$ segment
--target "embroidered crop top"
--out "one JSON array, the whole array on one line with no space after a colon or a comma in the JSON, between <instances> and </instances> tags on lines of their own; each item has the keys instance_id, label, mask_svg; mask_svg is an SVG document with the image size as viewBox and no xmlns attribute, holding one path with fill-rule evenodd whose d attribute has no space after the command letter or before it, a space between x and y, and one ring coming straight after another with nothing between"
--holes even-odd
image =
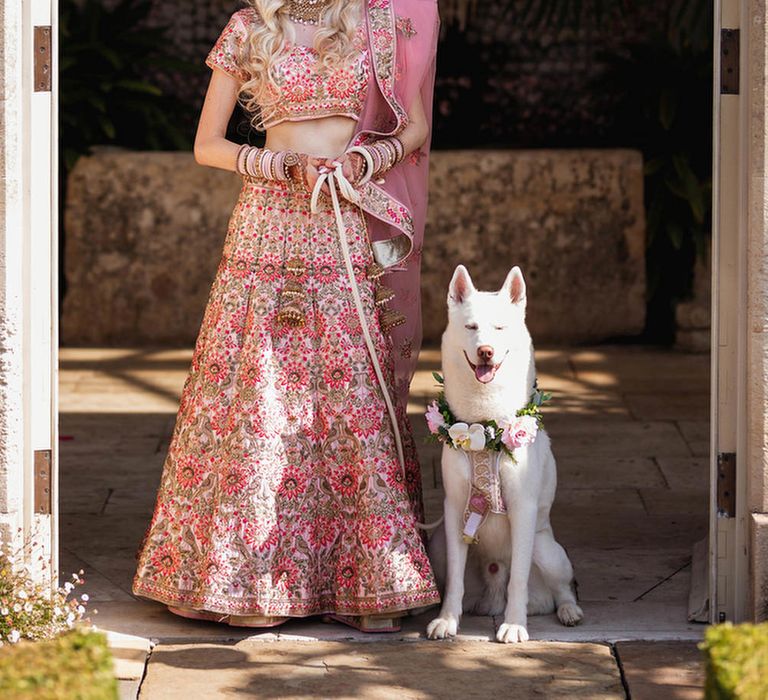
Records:
<instances>
[{"instance_id":1,"label":"embroidered crop top","mask_svg":"<svg viewBox=\"0 0 768 700\"><path fill-rule=\"evenodd\" d=\"M317 51L314 47L295 44L288 47L273 65L272 74L274 85L271 90L274 99L261 106L262 127L266 129L285 121L299 121L331 116L344 116L358 120L363 107L370 74L370 62L369 55L360 30L358 40L363 47L354 54L346 65L329 70L320 64ZM245 8L234 13L206 58L206 63L210 68L218 67L237 79L241 84L249 79L250 75L240 64L240 49L247 36L247 26L258 21L255 9Z\"/></svg>"}]
</instances>

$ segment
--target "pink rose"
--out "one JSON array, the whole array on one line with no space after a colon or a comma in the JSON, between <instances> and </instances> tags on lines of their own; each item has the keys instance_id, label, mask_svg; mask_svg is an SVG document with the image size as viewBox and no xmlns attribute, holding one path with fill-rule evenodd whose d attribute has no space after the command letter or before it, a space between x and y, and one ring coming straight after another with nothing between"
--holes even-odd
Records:
<instances>
[{"instance_id":1,"label":"pink rose","mask_svg":"<svg viewBox=\"0 0 768 700\"><path fill-rule=\"evenodd\" d=\"M538 425L536 420L533 416L527 415L517 417L511 422L506 424L503 430L501 441L510 450L532 444L536 437L538 429Z\"/></svg>"},{"instance_id":2,"label":"pink rose","mask_svg":"<svg viewBox=\"0 0 768 700\"><path fill-rule=\"evenodd\" d=\"M437 434L440 427L445 426L445 420L440 412L436 401L432 401L429 405L425 414L425 416L428 426L429 431L433 434Z\"/></svg>"}]
</instances>

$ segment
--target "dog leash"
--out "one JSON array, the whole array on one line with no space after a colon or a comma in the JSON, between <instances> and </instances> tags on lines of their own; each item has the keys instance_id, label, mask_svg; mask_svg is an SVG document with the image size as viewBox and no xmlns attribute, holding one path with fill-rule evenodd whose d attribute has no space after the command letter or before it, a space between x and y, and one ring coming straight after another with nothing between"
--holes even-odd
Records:
<instances>
[{"instance_id":1,"label":"dog leash","mask_svg":"<svg viewBox=\"0 0 768 700\"><path fill-rule=\"evenodd\" d=\"M342 165L338 163L332 171L320 173L311 194L310 209L312 214L317 213L320 192L324 184L328 185L336 222L337 231L354 302L368 351L386 404L394 435L399 460L404 481L406 477L405 470L405 462L401 436L395 411L381 368L365 316L363 305L350 256L346 235L346 229L339 201L339 194L356 206L360 206L360 195L342 173Z\"/></svg>"}]
</instances>

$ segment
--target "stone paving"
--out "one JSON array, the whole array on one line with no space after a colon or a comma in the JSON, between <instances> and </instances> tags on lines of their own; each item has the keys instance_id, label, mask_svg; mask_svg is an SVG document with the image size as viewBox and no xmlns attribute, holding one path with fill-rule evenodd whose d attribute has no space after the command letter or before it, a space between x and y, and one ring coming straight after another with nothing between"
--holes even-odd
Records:
<instances>
[{"instance_id":1,"label":"stone paving","mask_svg":"<svg viewBox=\"0 0 768 700\"><path fill-rule=\"evenodd\" d=\"M627 682L634 697L690 698L700 695L701 671L695 646L704 626L686 622L692 544L706 534L708 487L708 357L633 346L538 350L537 363L540 385L556 395L545 416L558 462L559 486L552 517L556 533L573 560L586 619L580 627L564 628L550 615L530 619L531 643L514 649L491 643L498 619L465 618L457 641L437 643L423 640L423 629L432 612L408 620L396 635L363 635L348 628L312 620L291 622L269 633L177 619L158 605L134 599L129 592L136 549L148 521L191 352L187 350L109 349L62 349L60 376L61 430L61 564L63 573L84 568L96 624L111 633L124 697L136 697L150 651L141 698L253 696L258 697L477 697L506 689L509 696L625 698ZM420 449L428 520L438 517L441 509L439 448L426 442L422 408L437 391L430 372L439 368L439 351L423 350L409 408Z\"/></svg>"}]
</instances>

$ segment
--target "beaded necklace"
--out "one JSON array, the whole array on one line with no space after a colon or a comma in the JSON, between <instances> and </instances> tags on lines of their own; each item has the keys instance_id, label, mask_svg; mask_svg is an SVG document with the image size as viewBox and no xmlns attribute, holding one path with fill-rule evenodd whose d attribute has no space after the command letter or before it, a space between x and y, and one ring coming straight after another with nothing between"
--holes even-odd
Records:
<instances>
[{"instance_id":1,"label":"beaded necklace","mask_svg":"<svg viewBox=\"0 0 768 700\"><path fill-rule=\"evenodd\" d=\"M288 13L291 21L304 25L319 26L324 9L327 4L328 0L290 0Z\"/></svg>"}]
</instances>

